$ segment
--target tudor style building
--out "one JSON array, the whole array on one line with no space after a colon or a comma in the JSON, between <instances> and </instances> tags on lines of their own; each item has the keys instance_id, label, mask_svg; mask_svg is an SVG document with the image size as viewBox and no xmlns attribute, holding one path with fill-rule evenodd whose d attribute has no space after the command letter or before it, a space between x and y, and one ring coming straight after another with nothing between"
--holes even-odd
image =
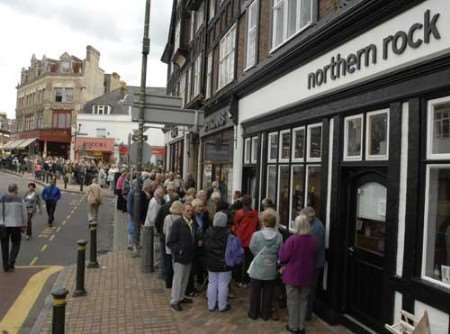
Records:
<instances>
[{"instance_id":1,"label":"tudor style building","mask_svg":"<svg viewBox=\"0 0 450 334\"><path fill-rule=\"evenodd\" d=\"M168 94L181 96L187 109L199 108L205 111L205 126L196 133L186 131L180 143L198 148L198 154L184 155L185 169L192 170L187 161L197 162L198 188L206 188L215 178L228 187L224 191L229 199L233 189L252 194L257 208L263 198L270 197L276 203L282 225L289 229L297 212L307 205L313 206L326 226L327 263L325 267L317 312L330 323L343 323L358 332L384 332L384 324L397 321L402 308L419 316L427 309L431 322L432 333L448 333L450 302L450 176L450 2L446 0L352 0L248 0L187 1L177 0L174 6L169 38L162 60L168 63Z\"/></svg>"}]
</instances>

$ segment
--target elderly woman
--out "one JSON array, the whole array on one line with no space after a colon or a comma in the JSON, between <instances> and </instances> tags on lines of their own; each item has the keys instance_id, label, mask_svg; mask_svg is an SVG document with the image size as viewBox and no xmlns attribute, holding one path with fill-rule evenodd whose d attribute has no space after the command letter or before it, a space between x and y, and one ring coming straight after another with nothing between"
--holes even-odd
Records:
<instances>
[{"instance_id":1,"label":"elderly woman","mask_svg":"<svg viewBox=\"0 0 450 334\"><path fill-rule=\"evenodd\" d=\"M182 215L184 207L180 201L174 201L170 207L170 214L165 217L163 225L163 232L164 238L166 242L165 245L165 249L161 249L162 252L164 252L163 259L163 269L164 269L162 274L165 280L166 288L171 289L172 287L173 274L173 270L171 254L171 250L167 245L167 241L169 237L171 228L174 222L179 219Z\"/></svg>"},{"instance_id":2,"label":"elderly woman","mask_svg":"<svg viewBox=\"0 0 450 334\"><path fill-rule=\"evenodd\" d=\"M294 224L297 233L289 237L282 247L279 253L279 260L282 265L283 281L286 285L288 316L288 321L287 330L292 333L305 333L304 326L307 308L307 301L314 279L314 275L318 245L317 240L311 233L310 219L306 215L300 214L295 220Z\"/></svg>"},{"instance_id":3,"label":"elderly woman","mask_svg":"<svg viewBox=\"0 0 450 334\"><path fill-rule=\"evenodd\" d=\"M277 220L277 213L272 209L266 209L261 215L262 230L256 232L252 235L249 247L254 257L254 258L248 270L248 273L251 279L250 284L250 301L248 317L255 320L259 317L266 321L270 319L272 314L272 304L274 288L278 274L277 267L278 253L282 243L282 237L276 228Z\"/></svg>"}]
</instances>

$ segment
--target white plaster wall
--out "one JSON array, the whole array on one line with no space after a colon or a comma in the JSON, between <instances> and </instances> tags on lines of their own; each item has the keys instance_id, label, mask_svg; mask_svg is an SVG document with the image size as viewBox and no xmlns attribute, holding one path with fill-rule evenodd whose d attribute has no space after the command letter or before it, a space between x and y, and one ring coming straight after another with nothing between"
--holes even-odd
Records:
<instances>
[{"instance_id":1,"label":"white plaster wall","mask_svg":"<svg viewBox=\"0 0 450 334\"><path fill-rule=\"evenodd\" d=\"M419 318L422 316L425 310L428 312L429 320L430 320L431 332L433 334L448 334L449 322L449 314L438 310L432 307L422 303L418 301L415 301L415 316Z\"/></svg>"},{"instance_id":2,"label":"white plaster wall","mask_svg":"<svg viewBox=\"0 0 450 334\"><path fill-rule=\"evenodd\" d=\"M249 95L239 100L239 121L244 122L292 104L318 97L346 87L352 86L368 80L384 75L393 69L397 70L403 67L442 55L450 53L450 0L429 0L420 4L375 28L355 38L343 45L291 72ZM324 67L330 63L331 58L339 53L344 57L370 45L372 42L378 47L378 63L363 68L356 72L327 83L308 91L308 74ZM403 55L396 55L390 52L388 61L382 58L382 42L384 38L400 30L407 30L415 23L423 23L424 11L431 9L431 16L437 13L441 14L437 26L441 35L441 39L437 40L432 36L430 44L424 44L416 49L407 48ZM420 38L422 30L415 33Z\"/></svg>"},{"instance_id":3,"label":"white plaster wall","mask_svg":"<svg viewBox=\"0 0 450 334\"><path fill-rule=\"evenodd\" d=\"M397 276L401 277L403 273L404 247L405 237L405 223L406 207L407 185L408 152L409 119L409 103L403 103L402 108L402 116L401 139L400 175L399 200L398 223L397 248L396 271Z\"/></svg>"},{"instance_id":4,"label":"white plaster wall","mask_svg":"<svg viewBox=\"0 0 450 334\"><path fill-rule=\"evenodd\" d=\"M243 130L241 125L236 125L238 126L234 126L234 142L233 165L233 181L232 185L233 193L237 190L242 190L242 185L243 153Z\"/></svg>"}]
</instances>

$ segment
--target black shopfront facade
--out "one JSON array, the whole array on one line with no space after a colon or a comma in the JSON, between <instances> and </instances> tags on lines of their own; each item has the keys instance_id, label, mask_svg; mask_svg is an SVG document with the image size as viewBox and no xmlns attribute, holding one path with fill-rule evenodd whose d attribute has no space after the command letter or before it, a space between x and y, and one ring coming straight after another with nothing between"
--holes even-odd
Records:
<instances>
[{"instance_id":1,"label":"black shopfront facade","mask_svg":"<svg viewBox=\"0 0 450 334\"><path fill-rule=\"evenodd\" d=\"M431 323L432 333L450 333L450 41L450 4L440 0L416 2L388 20L373 26L358 37L342 45L334 45L329 53L307 62L284 77L275 78L274 82L240 97L239 118L243 130L242 189L250 187L256 203L269 196L276 203L282 224L289 228L300 210L307 205L314 207L326 228L327 262L324 273L317 312L330 323L344 323L356 332L385 332L384 325L395 323L402 309L420 316L427 310ZM346 68L346 78L338 77L332 66ZM403 47L402 37L414 36L414 45ZM419 31L421 25L429 28L428 43ZM369 50L362 40L381 40ZM344 65L332 65L338 55L348 62ZM278 94L285 105L276 106L273 96ZM385 32L392 32L392 40ZM362 62L357 64L359 54ZM298 93L298 102L293 101Z\"/></svg>"}]
</instances>

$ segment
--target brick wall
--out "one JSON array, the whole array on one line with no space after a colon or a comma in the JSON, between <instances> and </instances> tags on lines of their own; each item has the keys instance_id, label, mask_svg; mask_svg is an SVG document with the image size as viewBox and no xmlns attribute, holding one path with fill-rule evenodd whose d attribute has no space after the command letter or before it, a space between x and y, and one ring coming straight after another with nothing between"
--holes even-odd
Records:
<instances>
[{"instance_id":1,"label":"brick wall","mask_svg":"<svg viewBox=\"0 0 450 334\"><path fill-rule=\"evenodd\" d=\"M237 38L237 51L236 49L237 55L237 78L239 79L242 77L245 66L246 48L246 42L247 20L247 15L243 15L240 20L239 22Z\"/></svg>"},{"instance_id":2,"label":"brick wall","mask_svg":"<svg viewBox=\"0 0 450 334\"><path fill-rule=\"evenodd\" d=\"M338 7L338 0L319 0L319 19L327 16L332 13L337 11Z\"/></svg>"},{"instance_id":3,"label":"brick wall","mask_svg":"<svg viewBox=\"0 0 450 334\"><path fill-rule=\"evenodd\" d=\"M271 35L271 14L272 0L260 0L260 6L259 29L258 54L258 63L264 61L269 56Z\"/></svg>"}]
</instances>

